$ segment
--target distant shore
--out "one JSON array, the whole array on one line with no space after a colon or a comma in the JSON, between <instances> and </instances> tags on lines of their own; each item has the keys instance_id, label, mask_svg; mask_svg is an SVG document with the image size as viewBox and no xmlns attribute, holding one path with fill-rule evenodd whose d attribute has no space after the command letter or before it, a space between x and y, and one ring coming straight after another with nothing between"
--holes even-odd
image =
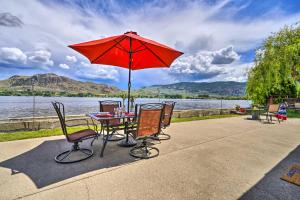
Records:
<instances>
[{"instance_id":1,"label":"distant shore","mask_svg":"<svg viewBox=\"0 0 300 200\"><path fill-rule=\"evenodd\" d=\"M7 90L5 91L0 91L0 96L32 96L53 97L90 97L111 98L126 98L127 94L127 92L125 91L121 93L109 94L104 94L82 93L72 93L62 92L40 91L23 91ZM170 99L214 99L235 100L249 100L244 96L214 96L205 94L201 95L201 94L197 95L193 95L171 94L165 94L155 95L141 94L133 92L132 95L135 98L149 98Z\"/></svg>"}]
</instances>

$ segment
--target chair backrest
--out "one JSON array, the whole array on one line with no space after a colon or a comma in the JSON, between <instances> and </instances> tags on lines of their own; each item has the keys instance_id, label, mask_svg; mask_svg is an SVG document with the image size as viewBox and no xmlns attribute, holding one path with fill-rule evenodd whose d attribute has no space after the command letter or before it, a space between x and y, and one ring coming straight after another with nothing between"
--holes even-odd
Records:
<instances>
[{"instance_id":1,"label":"chair backrest","mask_svg":"<svg viewBox=\"0 0 300 200\"><path fill-rule=\"evenodd\" d=\"M150 103L148 104L143 104L139 106L138 121L137 129L135 137L140 137L152 135L157 134L160 132L161 128L162 116L163 114L164 104L156 103Z\"/></svg>"},{"instance_id":2,"label":"chair backrest","mask_svg":"<svg viewBox=\"0 0 300 200\"><path fill-rule=\"evenodd\" d=\"M63 134L66 136L67 140L69 140L66 126L65 119L65 109L63 104L59 102L51 102L58 116L61 126Z\"/></svg>"},{"instance_id":3,"label":"chair backrest","mask_svg":"<svg viewBox=\"0 0 300 200\"><path fill-rule=\"evenodd\" d=\"M165 104L164 105L163 118L163 127L166 127L170 125L173 112L175 106L175 102L173 101L165 101L161 103Z\"/></svg>"},{"instance_id":4,"label":"chair backrest","mask_svg":"<svg viewBox=\"0 0 300 200\"><path fill-rule=\"evenodd\" d=\"M101 112L108 112L113 113L115 108L120 108L121 106L121 101L107 100L103 101L99 101L100 111Z\"/></svg>"},{"instance_id":5,"label":"chair backrest","mask_svg":"<svg viewBox=\"0 0 300 200\"><path fill-rule=\"evenodd\" d=\"M272 113L277 112L278 112L279 108L279 104L270 104L268 108L268 112Z\"/></svg>"}]
</instances>

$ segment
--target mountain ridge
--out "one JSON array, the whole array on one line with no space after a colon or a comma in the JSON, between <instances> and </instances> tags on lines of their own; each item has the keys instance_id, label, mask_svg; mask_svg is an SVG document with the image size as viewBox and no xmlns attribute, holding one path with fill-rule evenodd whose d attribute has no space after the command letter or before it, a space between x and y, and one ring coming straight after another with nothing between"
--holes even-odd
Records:
<instances>
[{"instance_id":1,"label":"mountain ridge","mask_svg":"<svg viewBox=\"0 0 300 200\"><path fill-rule=\"evenodd\" d=\"M34 80L34 89L36 95L49 96L110 96L112 97L117 96L121 97L125 95L125 92L116 87L109 85L90 82L84 82L76 80L63 76L52 73L48 73L44 74L37 74L30 76L15 75L5 80L0 80L0 95L32 95L32 80ZM245 95L246 82L222 81L218 81L216 82L181 82L163 85L157 84L140 88L133 91L133 95L137 97L158 97L158 96L166 98L199 98L226 96L240 97Z\"/></svg>"},{"instance_id":2,"label":"mountain ridge","mask_svg":"<svg viewBox=\"0 0 300 200\"><path fill-rule=\"evenodd\" d=\"M158 93L158 91L162 94L178 94L192 96L210 95L211 96L244 96L245 94L246 82L224 81L217 81L215 82L181 82L169 84L162 85L158 85L158 84L146 87L141 88L138 92L147 93Z\"/></svg>"},{"instance_id":3,"label":"mountain ridge","mask_svg":"<svg viewBox=\"0 0 300 200\"><path fill-rule=\"evenodd\" d=\"M116 93L121 91L119 88L105 84L99 84L91 82L84 82L72 79L64 76L60 76L56 74L52 73L48 73L44 74L36 74L31 76L27 76L15 75L9 78L4 80L0 80L0 89L4 90L23 91L30 91L32 87L32 83L34 83L34 87L35 91L47 92L70 93L80 93L103 94L107 94Z\"/></svg>"}]
</instances>

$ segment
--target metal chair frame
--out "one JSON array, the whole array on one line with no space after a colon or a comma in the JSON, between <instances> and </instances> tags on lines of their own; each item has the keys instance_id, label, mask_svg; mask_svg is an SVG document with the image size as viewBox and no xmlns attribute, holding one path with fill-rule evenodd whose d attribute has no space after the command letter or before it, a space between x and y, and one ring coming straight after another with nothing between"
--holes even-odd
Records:
<instances>
[{"instance_id":1,"label":"metal chair frame","mask_svg":"<svg viewBox=\"0 0 300 200\"><path fill-rule=\"evenodd\" d=\"M112 130L111 134L109 134L109 135L108 141L118 141L124 139L124 135L119 133L118 134L118 130L122 130L124 129L119 127L125 123L123 122L122 124L120 121L120 125L108 125ZM99 108L100 112L105 112L105 105L115 105L117 109L118 108L121 108L122 104L121 101L111 100L105 100L103 101L99 101ZM100 134L105 131L107 124L104 123L106 122L101 122L101 125ZM113 137L114 135L118 135L122 137L114 138ZM106 137L105 135L104 137Z\"/></svg>"},{"instance_id":2,"label":"metal chair frame","mask_svg":"<svg viewBox=\"0 0 300 200\"><path fill-rule=\"evenodd\" d=\"M142 140L141 144L136 146L131 149L130 150L130 155L134 157L143 159L147 159L155 157L159 155L159 149L155 147L150 147L148 142L147 139L151 138L151 136L158 134L161 130L164 105L165 104L155 103L151 103L147 104L143 104L139 105L139 109L137 121L137 126L131 130L127 130L137 139L142 139ZM139 135L139 133L141 125L141 121L143 112L147 112L148 111L160 111L160 117L159 121L157 125L158 127L157 131L151 134L143 135L144 136ZM135 153L139 151L142 151L143 155L138 155ZM150 154L152 150L155 151L153 155ZM137 108L136 111L137 113Z\"/></svg>"},{"instance_id":3,"label":"metal chair frame","mask_svg":"<svg viewBox=\"0 0 300 200\"><path fill-rule=\"evenodd\" d=\"M65 117L65 109L63 104L59 102L52 102L52 104L58 116L61 126L62 131L66 138L68 142L73 143L72 148L59 154L54 158L57 163L63 163L63 164L79 162L89 158L93 155L93 151L92 149L84 148L80 148L78 144L84 140L85 140L93 138L91 145L92 146L95 139L98 138L97 128L97 124L93 124L94 128L95 135L86 137L82 137L76 140L72 140L69 138L69 134L67 131L67 127L70 127L82 125L87 125L87 127L91 130L92 130L89 125L89 123L87 119L79 119L66 120ZM76 152L79 151L86 155L81 159L73 160L69 161L65 161L65 159L69 157L73 152ZM66 122L75 121L76 120L76 121L81 120L86 122L86 124L67 125Z\"/></svg>"},{"instance_id":4,"label":"metal chair frame","mask_svg":"<svg viewBox=\"0 0 300 200\"><path fill-rule=\"evenodd\" d=\"M279 109L280 105L278 104L269 104L268 107L268 109L266 113L261 114L261 115L265 115L266 117L266 119L268 123L272 123L273 121L273 115L275 118L275 116ZM275 110L277 111L271 110L272 106L277 106L279 107ZM280 121L278 118L278 122L280 123Z\"/></svg>"},{"instance_id":5,"label":"metal chair frame","mask_svg":"<svg viewBox=\"0 0 300 200\"><path fill-rule=\"evenodd\" d=\"M165 133L163 130L170 126L173 113L173 112L175 105L176 102L172 101L164 101L161 103L165 105L164 107L162 123L162 128L159 134L153 136L152 139L157 140L168 140L172 137L170 135ZM166 109L169 105L171 107L171 111L170 113L166 113ZM167 115L169 118L168 122L166 124L165 121Z\"/></svg>"}]
</instances>

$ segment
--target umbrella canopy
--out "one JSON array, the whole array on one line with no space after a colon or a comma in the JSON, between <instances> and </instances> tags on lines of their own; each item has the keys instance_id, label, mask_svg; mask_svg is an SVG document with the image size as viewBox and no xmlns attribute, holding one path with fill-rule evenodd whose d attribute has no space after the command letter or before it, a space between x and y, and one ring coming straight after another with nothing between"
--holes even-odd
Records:
<instances>
[{"instance_id":1,"label":"umbrella canopy","mask_svg":"<svg viewBox=\"0 0 300 200\"><path fill-rule=\"evenodd\" d=\"M183 54L182 52L176 50L162 44L156 42L152 40L147 39L140 36L135 32L126 32L124 34L101 39L77 44L71 45L69 47L77 51L85 56L89 59L92 64L98 64L111 65L130 69L129 70L128 93L128 108L129 110L129 105L131 82L131 70L136 70L148 68L154 68L169 67L176 58Z\"/></svg>"}]
</instances>

